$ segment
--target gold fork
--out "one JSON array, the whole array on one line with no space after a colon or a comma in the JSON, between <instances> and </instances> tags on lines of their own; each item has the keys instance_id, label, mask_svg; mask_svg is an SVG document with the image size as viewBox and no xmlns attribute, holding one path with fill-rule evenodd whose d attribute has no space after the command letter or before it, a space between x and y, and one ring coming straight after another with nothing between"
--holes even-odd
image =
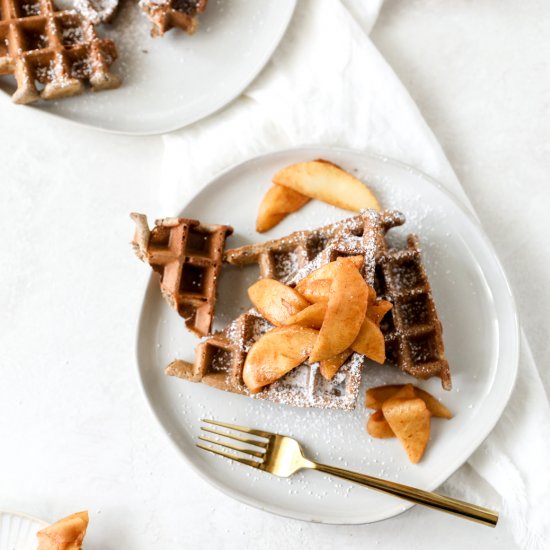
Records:
<instances>
[{"instance_id":1,"label":"gold fork","mask_svg":"<svg viewBox=\"0 0 550 550\"><path fill-rule=\"evenodd\" d=\"M200 426L203 431L234 440L257 448L258 450L212 439L203 435L199 436L200 440L248 455L250 459L230 453L198 443L197 447L280 477L289 477L301 469L312 469L336 476L403 499L408 501L462 517L494 528L498 520L498 512L462 501L379 478L315 462L306 458L298 441L290 437L252 428L211 420L203 419L204 423L213 425L255 436L255 438L246 437L226 432L222 432L207 426Z\"/></svg>"}]
</instances>

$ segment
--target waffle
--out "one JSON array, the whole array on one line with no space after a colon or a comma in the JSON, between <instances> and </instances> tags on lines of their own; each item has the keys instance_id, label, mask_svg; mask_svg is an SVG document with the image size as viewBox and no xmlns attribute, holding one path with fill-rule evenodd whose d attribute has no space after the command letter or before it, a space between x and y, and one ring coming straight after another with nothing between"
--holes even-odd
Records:
<instances>
[{"instance_id":1,"label":"waffle","mask_svg":"<svg viewBox=\"0 0 550 550\"><path fill-rule=\"evenodd\" d=\"M202 225L199 221L183 218L167 218L156 221L153 229L149 230L146 215L133 213L131 217L137 223L133 244L136 254L140 259L149 263L155 272L159 273L162 293L171 307L177 311L185 320L187 328L199 336L205 336L210 333L216 298L217 283L222 261L222 256L226 237L232 233L232 228L224 225Z\"/></svg>"},{"instance_id":2,"label":"waffle","mask_svg":"<svg viewBox=\"0 0 550 550\"><path fill-rule=\"evenodd\" d=\"M374 278L374 267L375 253L382 243L385 233L391 228L404 223L404 217L399 212L387 211L379 214L371 210L356 216L315 229L298 231L282 238L226 250L223 261L241 268L253 264L258 264L261 278L272 278L292 286L312 271L342 256L365 255L363 274L371 286Z\"/></svg>"},{"instance_id":3,"label":"waffle","mask_svg":"<svg viewBox=\"0 0 550 550\"><path fill-rule=\"evenodd\" d=\"M293 286L310 272L342 255L352 255L361 249L345 234L338 236L338 231L344 226L347 232L358 236L365 226L371 237L374 246L365 248L368 257L364 264L364 275L368 283L375 288L378 296L391 302L394 308L385 317L381 327L385 337L387 360L414 377L425 379L434 376L440 377L444 389L451 390L450 366L445 358L441 324L438 318L428 279L422 262L418 238L413 235L408 236L406 249L388 246L385 234L393 227L403 224L405 220L402 214L392 211L383 212L379 215L371 211L369 224L363 224L364 216L359 216L312 231L299 231L284 238L253 245L227 250L224 257L227 262L240 267L256 263L260 266L260 277L270 277ZM307 261L317 253L313 261Z\"/></svg>"},{"instance_id":4,"label":"waffle","mask_svg":"<svg viewBox=\"0 0 550 550\"><path fill-rule=\"evenodd\" d=\"M24 104L33 102L39 99L56 99L82 93L84 89L84 82L89 82L94 91L115 88L121 84L119 78L110 73L110 66L117 57L116 47L112 41L98 38L94 26L81 15L73 11L59 11L50 0L0 0L0 74L14 74L18 86L12 97L14 102Z\"/></svg>"},{"instance_id":5,"label":"waffle","mask_svg":"<svg viewBox=\"0 0 550 550\"><path fill-rule=\"evenodd\" d=\"M433 299L430 284L422 261L418 237L414 235L408 235L406 247L401 249L392 248L384 241L377 254L374 287L380 297L390 301L394 305L380 325L385 337L387 361L396 365L403 371L417 378L426 379L435 376L440 378L444 389L450 390L452 386L449 365L445 357L441 326Z\"/></svg>"},{"instance_id":6,"label":"waffle","mask_svg":"<svg viewBox=\"0 0 550 550\"><path fill-rule=\"evenodd\" d=\"M206 8L208 0L141 0L140 4L144 12L153 23L153 27L151 31L151 36L161 36L166 32L174 27L178 27L189 34L193 34L196 30L198 26L198 15L204 12Z\"/></svg>"}]
</instances>

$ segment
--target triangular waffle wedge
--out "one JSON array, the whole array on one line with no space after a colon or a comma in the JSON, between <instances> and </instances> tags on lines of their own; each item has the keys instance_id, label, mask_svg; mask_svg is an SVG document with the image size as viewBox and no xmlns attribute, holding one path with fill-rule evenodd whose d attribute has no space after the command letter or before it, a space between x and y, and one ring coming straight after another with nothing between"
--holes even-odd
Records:
<instances>
[{"instance_id":1,"label":"triangular waffle wedge","mask_svg":"<svg viewBox=\"0 0 550 550\"><path fill-rule=\"evenodd\" d=\"M140 0L140 6L153 24L151 36L161 36L170 29L177 27L189 34L193 34L196 30L198 26L198 15L206 10L208 0Z\"/></svg>"},{"instance_id":2,"label":"triangular waffle wedge","mask_svg":"<svg viewBox=\"0 0 550 550\"><path fill-rule=\"evenodd\" d=\"M381 215L373 211L366 211L361 215L316 229L297 232L284 238L257 245L253 245L227 251L225 260L236 265L246 265L259 262L262 276L267 274L276 279L296 282L318 267L339 257L362 254L365 258L363 269L365 278L373 283L375 270L375 254L379 242L389 228L402 223L403 219L399 213L387 212ZM273 327L253 309L240 316L221 331L197 346L195 364L176 360L168 366L165 373L192 381L205 383L217 388L238 393L248 393L242 379L242 373L247 353L253 343ZM349 410L355 407L359 389L364 357L354 353L342 366L332 380L326 380L319 371L318 364L311 365L303 364L253 397L303 407L333 408Z\"/></svg>"},{"instance_id":3,"label":"triangular waffle wedge","mask_svg":"<svg viewBox=\"0 0 550 550\"><path fill-rule=\"evenodd\" d=\"M137 256L148 263L160 276L161 291L171 307L177 311L185 320L187 328L199 336L205 336L210 333L215 304L218 279L226 237L234 231L231 227L224 225L205 225L196 220L181 218L168 218L156 220L154 229L149 230L146 215L133 213L131 217L137 223L133 244Z\"/></svg>"},{"instance_id":4,"label":"triangular waffle wedge","mask_svg":"<svg viewBox=\"0 0 550 550\"><path fill-rule=\"evenodd\" d=\"M120 86L120 79L110 72L110 67L118 55L113 41L98 38L93 24L75 11L59 11L51 0L0 0L0 74L13 74L17 82L17 89L12 97L14 102L24 104L33 102L39 99L56 99L83 93L85 81L96 91L114 88Z\"/></svg>"}]
</instances>

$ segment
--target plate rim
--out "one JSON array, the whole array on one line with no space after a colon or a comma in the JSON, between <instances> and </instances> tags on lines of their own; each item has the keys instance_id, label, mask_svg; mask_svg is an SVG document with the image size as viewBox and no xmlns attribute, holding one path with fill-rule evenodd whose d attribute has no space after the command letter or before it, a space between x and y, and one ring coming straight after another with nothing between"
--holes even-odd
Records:
<instances>
[{"instance_id":1,"label":"plate rim","mask_svg":"<svg viewBox=\"0 0 550 550\"><path fill-rule=\"evenodd\" d=\"M4 514L25 519L30 520L39 524L44 528L50 525L47 521L27 513L14 510L0 508L0 515Z\"/></svg>"},{"instance_id":2,"label":"plate rim","mask_svg":"<svg viewBox=\"0 0 550 550\"><path fill-rule=\"evenodd\" d=\"M254 81L261 73L274 54L286 33L294 15L298 0L286 0L287 11L279 32L275 34L271 43L265 54L258 62L250 72L235 89L234 93L214 105L198 116L192 116L182 123L168 124L164 127L153 130L139 131L120 130L92 124L64 116L56 112L41 109L39 105L32 104L24 106L15 106L19 108L29 108L43 116L48 117L67 122L78 127L90 129L110 134L141 137L146 136L155 136L163 134L168 134L187 127L217 113L237 99ZM0 97L4 97L3 101L14 107L10 94L0 87ZM91 89L85 93L92 94Z\"/></svg>"},{"instance_id":3,"label":"plate rim","mask_svg":"<svg viewBox=\"0 0 550 550\"><path fill-rule=\"evenodd\" d=\"M450 472L430 485L427 490L435 490L457 471L472 455L492 432L500 419L508 403L516 383L519 366L520 340L520 328L518 314L513 293L505 271L491 242L473 209L437 180L424 172L405 163L380 154L358 149L311 144L272 150L233 164L210 178L207 183L186 199L185 203L178 210L179 216L197 196L233 171L270 158L314 150L319 154L347 154L355 156L365 156L397 167L419 177L435 187L449 199L474 226L489 251L497 269L507 295L511 316L513 339L512 346L513 356L510 362L511 367L506 379L507 383L500 397L498 412L489 423L485 435L477 437L459 457ZM136 366L136 374L141 392L151 412L160 428L177 452L192 469L196 473L211 486L237 501L261 510L286 518L315 523L331 525L363 525L377 522L396 517L409 510L415 505L406 501L399 501L401 506L398 512L389 516L384 513L367 520L361 519L344 520L337 518L331 520L311 517L311 514L290 512L284 508L274 505L267 506L219 482L196 464L192 457L187 455L167 431L148 394L141 371L140 350L140 335L145 319L145 306L147 294L156 282L152 272L148 277L144 286L143 297L136 325L134 351Z\"/></svg>"}]
</instances>

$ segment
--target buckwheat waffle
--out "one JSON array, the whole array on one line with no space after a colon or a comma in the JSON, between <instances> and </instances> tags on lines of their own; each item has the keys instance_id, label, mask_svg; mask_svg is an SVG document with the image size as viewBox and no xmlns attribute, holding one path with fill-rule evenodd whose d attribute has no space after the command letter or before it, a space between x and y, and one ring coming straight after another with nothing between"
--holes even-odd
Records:
<instances>
[{"instance_id":1,"label":"buckwheat waffle","mask_svg":"<svg viewBox=\"0 0 550 550\"><path fill-rule=\"evenodd\" d=\"M110 72L110 66L117 57L116 47L112 41L98 38L94 26L81 15L73 11L59 11L51 0L0 0L0 74L13 74L17 82L17 89L12 98L15 103L30 103L40 98L47 99L56 99L83 93L85 81L89 82L94 91L115 88L120 85L120 80Z\"/></svg>"},{"instance_id":2,"label":"buckwheat waffle","mask_svg":"<svg viewBox=\"0 0 550 550\"><path fill-rule=\"evenodd\" d=\"M382 321L381 328L385 337L387 361L395 364L403 371L417 378L426 379L435 376L440 378L444 389L450 390L452 386L449 365L445 357L441 326L433 299L430 284L422 261L418 237L414 235L408 235L406 247L401 249L389 247L384 240L377 254L374 287L380 297L389 300L394 306Z\"/></svg>"},{"instance_id":3,"label":"buckwheat waffle","mask_svg":"<svg viewBox=\"0 0 550 550\"><path fill-rule=\"evenodd\" d=\"M141 0L140 3L142 9L152 22L153 26L151 33L152 36L161 36L173 27L178 27L189 34L193 34L196 30L198 26L198 15L204 12L206 8L208 0Z\"/></svg>"},{"instance_id":4,"label":"buckwheat waffle","mask_svg":"<svg viewBox=\"0 0 550 550\"><path fill-rule=\"evenodd\" d=\"M296 283L310 272L324 264L333 261L339 256L362 254L366 257L363 268L368 282L372 283L374 275L374 255L385 234L390 228L404 223L404 217L399 212L387 211L379 214L371 209L359 215L315 229L298 231L282 238L226 250L224 256L224 262L240 267L258 263L261 278L272 278L291 285Z\"/></svg>"},{"instance_id":5,"label":"buckwheat waffle","mask_svg":"<svg viewBox=\"0 0 550 550\"><path fill-rule=\"evenodd\" d=\"M373 211L367 211L358 216L316 229L297 232L287 237L259 245L252 245L227 251L226 260L239 266L259 262L262 273L280 279L299 280L318 267L333 260L338 256L361 255L365 256L364 273L368 280L374 280L375 264L375 252L380 240L389 228L402 223L402 216L397 213L388 212L381 216ZM242 379L242 373L247 353L253 343L274 326L252 309L229 324L225 330L212 336L197 347L195 362L175 361L167 367L166 373L196 382L201 382L228 391L239 393L248 393ZM303 407L354 409L357 400L364 357L354 353L342 366L332 380L328 381L320 374L318 364L308 365L304 363L253 397Z\"/></svg>"},{"instance_id":6,"label":"buckwheat waffle","mask_svg":"<svg viewBox=\"0 0 550 550\"><path fill-rule=\"evenodd\" d=\"M153 229L149 230L146 215L133 213L131 217L137 223L133 244L137 256L143 261L147 261L160 276L161 290L169 305L179 313L185 320L187 328L201 337L210 333L215 303L218 278L221 267L223 251L226 237L232 233L232 228L224 225L202 225L199 221L185 218L167 218L156 221Z\"/></svg>"},{"instance_id":7,"label":"buckwheat waffle","mask_svg":"<svg viewBox=\"0 0 550 550\"><path fill-rule=\"evenodd\" d=\"M300 231L283 238L264 243L226 250L224 260L239 267L255 263L259 265L261 277L273 278L290 285L296 284L310 272L342 255L360 254L361 246L357 238L364 230L373 244L364 248L366 256L363 274L370 285L375 287L378 296L392 302L393 308L386 316L381 326L385 337L387 360L405 372L422 379L437 376L441 378L443 389L451 389L450 366L445 358L441 324L438 318L429 283L421 258L418 238L412 234L408 238L406 248L397 248L388 245L385 235L393 227L404 224L404 215L394 211L388 211L378 214L373 211L313 231Z\"/></svg>"}]
</instances>

